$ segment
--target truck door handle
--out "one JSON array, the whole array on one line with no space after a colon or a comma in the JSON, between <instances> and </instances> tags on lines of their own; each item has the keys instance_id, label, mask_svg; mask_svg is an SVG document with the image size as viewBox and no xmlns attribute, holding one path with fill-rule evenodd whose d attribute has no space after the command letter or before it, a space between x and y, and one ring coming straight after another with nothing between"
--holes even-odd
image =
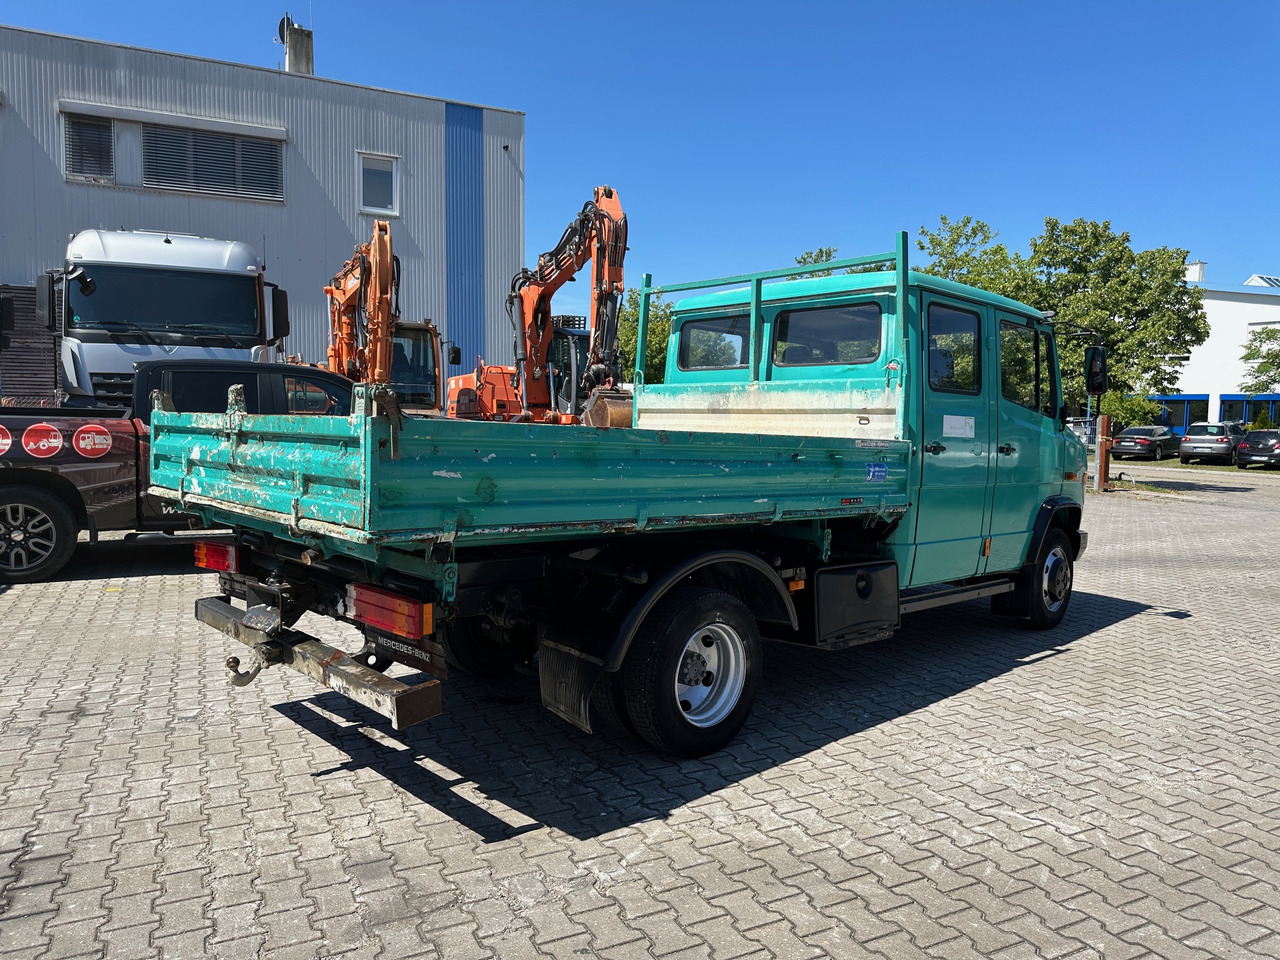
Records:
<instances>
[{"instance_id":1,"label":"truck door handle","mask_svg":"<svg viewBox=\"0 0 1280 960\"><path fill-rule=\"evenodd\" d=\"M939 443L931 443L925 445L924 450L928 453L935 454L935 455L945 451L946 447Z\"/></svg>"},{"instance_id":2,"label":"truck door handle","mask_svg":"<svg viewBox=\"0 0 1280 960\"><path fill-rule=\"evenodd\" d=\"M1001 454L1012 454L1016 452L1016 448L1012 445L1006 444L998 447L998 452Z\"/></svg>"}]
</instances>

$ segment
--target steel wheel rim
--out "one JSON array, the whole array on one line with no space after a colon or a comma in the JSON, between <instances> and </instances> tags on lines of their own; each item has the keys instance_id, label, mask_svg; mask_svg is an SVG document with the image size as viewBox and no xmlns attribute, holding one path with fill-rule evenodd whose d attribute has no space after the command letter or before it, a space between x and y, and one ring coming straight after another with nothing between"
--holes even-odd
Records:
<instances>
[{"instance_id":1,"label":"steel wheel rim","mask_svg":"<svg viewBox=\"0 0 1280 960\"><path fill-rule=\"evenodd\" d=\"M727 717L739 701L746 682L747 660L745 645L739 633L726 623L716 622L701 627L691 634L680 655L673 684L677 703L685 720L694 726L701 728L713 727Z\"/></svg>"},{"instance_id":2,"label":"steel wheel rim","mask_svg":"<svg viewBox=\"0 0 1280 960\"><path fill-rule=\"evenodd\" d=\"M0 512L0 568L12 572L29 570L42 564L52 555L57 544L57 531L52 518L41 510L27 504L6 504Z\"/></svg>"},{"instance_id":3,"label":"steel wheel rim","mask_svg":"<svg viewBox=\"0 0 1280 960\"><path fill-rule=\"evenodd\" d=\"M1046 557L1041 572L1041 591L1045 608L1051 613L1056 613L1066 601L1070 593L1072 582L1072 571L1066 552L1061 546L1055 546Z\"/></svg>"}]
</instances>

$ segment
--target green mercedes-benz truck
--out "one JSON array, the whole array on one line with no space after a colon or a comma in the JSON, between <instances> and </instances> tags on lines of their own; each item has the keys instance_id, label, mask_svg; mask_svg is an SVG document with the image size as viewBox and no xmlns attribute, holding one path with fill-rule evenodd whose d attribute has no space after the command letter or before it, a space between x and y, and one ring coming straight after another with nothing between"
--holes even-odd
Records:
<instances>
[{"instance_id":1,"label":"green mercedes-benz truck","mask_svg":"<svg viewBox=\"0 0 1280 960\"><path fill-rule=\"evenodd\" d=\"M401 417L385 388L356 385L350 417L249 415L233 387L225 414L175 414L157 394L150 451L152 491L233 534L198 545L197 564L219 572L220 594L197 602L195 616L251 648L259 662L248 672L229 659L232 683L246 684L263 666L291 666L405 727L439 713L449 665L486 675L522 666L537 671L544 706L587 732L598 719L629 729L661 752L690 756L717 750L738 734L761 687L763 640L836 650L889 636L912 611L988 597L994 612L1052 629L1069 608L1074 564L1087 545L1081 520L1087 451L1066 425L1054 330L1040 312L1024 304L909 269L906 233L891 252L827 264L832 275L789 281L787 269L657 288L644 277L636 354L643 359L652 297L679 294L672 307L664 382L648 385L637 362L631 428ZM343 651L293 628L307 610L351 624L361 639ZM1103 357L1094 355L1086 379L1100 391ZM393 661L418 669L418 674L386 676Z\"/></svg>"}]
</instances>

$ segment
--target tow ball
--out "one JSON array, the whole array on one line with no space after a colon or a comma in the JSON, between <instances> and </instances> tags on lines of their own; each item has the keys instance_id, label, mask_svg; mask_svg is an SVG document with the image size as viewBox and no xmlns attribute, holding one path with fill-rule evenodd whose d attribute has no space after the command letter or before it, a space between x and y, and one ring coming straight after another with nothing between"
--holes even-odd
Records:
<instances>
[{"instance_id":1,"label":"tow ball","mask_svg":"<svg viewBox=\"0 0 1280 960\"><path fill-rule=\"evenodd\" d=\"M229 672L228 682L230 686L239 687L247 686L255 680L262 668L262 663L258 663L250 671L240 671L240 661L238 657L232 656L227 659L225 665Z\"/></svg>"}]
</instances>

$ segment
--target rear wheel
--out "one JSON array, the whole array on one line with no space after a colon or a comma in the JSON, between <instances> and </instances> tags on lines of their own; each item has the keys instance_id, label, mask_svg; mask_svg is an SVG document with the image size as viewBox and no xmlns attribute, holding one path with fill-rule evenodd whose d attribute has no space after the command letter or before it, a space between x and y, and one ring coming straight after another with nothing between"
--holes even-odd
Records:
<instances>
[{"instance_id":1,"label":"rear wheel","mask_svg":"<svg viewBox=\"0 0 1280 960\"><path fill-rule=\"evenodd\" d=\"M75 550L77 525L71 511L60 498L40 488L20 485L4 487L0 492L0 581L15 583L33 582L50 577L65 565Z\"/></svg>"},{"instance_id":2,"label":"rear wheel","mask_svg":"<svg viewBox=\"0 0 1280 960\"><path fill-rule=\"evenodd\" d=\"M1157 462L1164 460L1164 450L1161 444L1156 444L1153 454L1153 460Z\"/></svg>"},{"instance_id":3,"label":"rear wheel","mask_svg":"<svg viewBox=\"0 0 1280 960\"><path fill-rule=\"evenodd\" d=\"M1073 578L1073 565L1071 542L1061 529L1051 528L1047 533L1041 545L1032 573L1032 579L1028 586L1028 615L1029 625L1036 629L1048 629L1057 625L1065 614L1071 598Z\"/></svg>"},{"instance_id":4,"label":"rear wheel","mask_svg":"<svg viewBox=\"0 0 1280 960\"><path fill-rule=\"evenodd\" d=\"M1247 469L1248 464L1243 461L1237 460L1236 466L1239 470L1243 470Z\"/></svg>"},{"instance_id":5,"label":"rear wheel","mask_svg":"<svg viewBox=\"0 0 1280 960\"><path fill-rule=\"evenodd\" d=\"M1179 459L1181 464L1185 465L1190 463L1191 459L1189 456L1180 456Z\"/></svg>"},{"instance_id":6,"label":"rear wheel","mask_svg":"<svg viewBox=\"0 0 1280 960\"><path fill-rule=\"evenodd\" d=\"M688 586L669 593L649 614L630 648L623 669L626 709L637 734L657 750L683 757L702 756L724 747L741 729L754 703L761 673L761 639L754 618L742 602L730 594L707 587Z\"/></svg>"}]
</instances>

